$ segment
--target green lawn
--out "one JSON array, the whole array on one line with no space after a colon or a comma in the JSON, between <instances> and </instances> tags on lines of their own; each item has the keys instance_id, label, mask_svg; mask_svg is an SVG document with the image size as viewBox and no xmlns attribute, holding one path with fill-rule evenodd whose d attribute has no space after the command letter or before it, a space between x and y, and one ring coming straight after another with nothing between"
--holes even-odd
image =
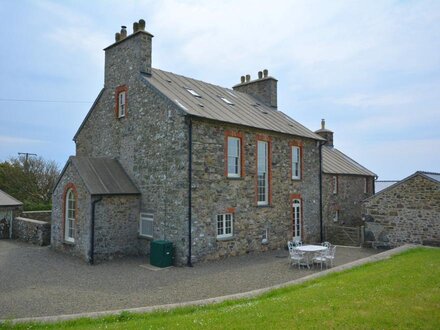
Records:
<instances>
[{"instance_id":1,"label":"green lawn","mask_svg":"<svg viewBox=\"0 0 440 330\"><path fill-rule=\"evenodd\" d=\"M138 315L126 313L116 316L93 320L84 319L49 325L26 324L13 327L19 329L137 329L170 329L181 328L185 329L196 328L221 329L284 329L288 328L339 329L440 329L440 249L418 248L393 257L388 260L366 265L340 273L335 273L328 276L299 285L277 290L253 299L247 299L202 307L185 308L172 311Z\"/></svg>"}]
</instances>

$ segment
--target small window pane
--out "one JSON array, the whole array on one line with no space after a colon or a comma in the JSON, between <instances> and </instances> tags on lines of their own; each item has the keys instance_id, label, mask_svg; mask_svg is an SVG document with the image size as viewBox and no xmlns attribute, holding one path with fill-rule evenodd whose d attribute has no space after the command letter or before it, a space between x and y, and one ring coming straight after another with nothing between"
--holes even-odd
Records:
<instances>
[{"instance_id":1,"label":"small window pane","mask_svg":"<svg viewBox=\"0 0 440 330\"><path fill-rule=\"evenodd\" d=\"M240 139L238 138L232 137L228 137L228 160L227 158L228 164L228 176L237 177L241 176L240 175Z\"/></svg>"},{"instance_id":2,"label":"small window pane","mask_svg":"<svg viewBox=\"0 0 440 330\"><path fill-rule=\"evenodd\" d=\"M140 236L151 237L153 237L153 229L154 219L154 215L149 213L141 213L140 215L140 219L139 232Z\"/></svg>"}]
</instances>

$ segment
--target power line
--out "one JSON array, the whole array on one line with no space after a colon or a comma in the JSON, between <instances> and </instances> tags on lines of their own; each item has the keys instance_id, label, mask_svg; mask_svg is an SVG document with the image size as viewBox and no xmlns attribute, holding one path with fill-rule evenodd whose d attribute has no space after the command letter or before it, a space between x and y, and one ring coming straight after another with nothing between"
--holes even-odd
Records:
<instances>
[{"instance_id":1,"label":"power line","mask_svg":"<svg viewBox=\"0 0 440 330\"><path fill-rule=\"evenodd\" d=\"M59 100L52 100L32 99L20 99L4 98L0 98L0 102L27 102L46 103L73 103L80 104L78 103L87 104L93 103L94 102L86 101L79 101Z\"/></svg>"}]
</instances>

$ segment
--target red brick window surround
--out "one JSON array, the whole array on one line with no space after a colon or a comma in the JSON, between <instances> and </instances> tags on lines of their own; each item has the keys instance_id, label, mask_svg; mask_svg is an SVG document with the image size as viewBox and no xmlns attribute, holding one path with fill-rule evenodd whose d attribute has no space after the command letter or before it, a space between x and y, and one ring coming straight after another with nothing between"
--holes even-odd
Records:
<instances>
[{"instance_id":1,"label":"red brick window surround","mask_svg":"<svg viewBox=\"0 0 440 330\"><path fill-rule=\"evenodd\" d=\"M272 204L272 173L271 169L272 161L272 145L271 147L272 140L270 136L264 135L257 135L256 140L256 180L255 184L256 196L256 202L257 206L266 206Z\"/></svg>"},{"instance_id":2,"label":"red brick window surround","mask_svg":"<svg viewBox=\"0 0 440 330\"><path fill-rule=\"evenodd\" d=\"M300 180L302 179L303 171L303 145L302 141L292 141L289 143L290 151L290 164L291 162L290 171L290 176L292 180Z\"/></svg>"},{"instance_id":3,"label":"red brick window surround","mask_svg":"<svg viewBox=\"0 0 440 330\"><path fill-rule=\"evenodd\" d=\"M244 145L244 133L240 132L226 130L225 133L225 156L224 154L225 162L225 176L228 178L239 178L245 176L245 168Z\"/></svg>"},{"instance_id":4,"label":"red brick window surround","mask_svg":"<svg viewBox=\"0 0 440 330\"><path fill-rule=\"evenodd\" d=\"M75 226L77 222L78 207L77 202L78 204L78 196L76 188L73 183L69 183L64 187L63 200L63 216L62 231L65 242L71 243L75 243Z\"/></svg>"},{"instance_id":5,"label":"red brick window surround","mask_svg":"<svg viewBox=\"0 0 440 330\"><path fill-rule=\"evenodd\" d=\"M116 103L115 104L115 115L117 119L119 119L127 116L128 100L128 87L125 85L121 85L123 86L118 86L115 91L115 99Z\"/></svg>"}]
</instances>

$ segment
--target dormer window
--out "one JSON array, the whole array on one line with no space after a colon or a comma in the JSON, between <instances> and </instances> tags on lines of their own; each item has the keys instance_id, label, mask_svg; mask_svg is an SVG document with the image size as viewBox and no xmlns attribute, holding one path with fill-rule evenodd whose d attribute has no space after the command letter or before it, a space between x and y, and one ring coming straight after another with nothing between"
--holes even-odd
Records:
<instances>
[{"instance_id":1,"label":"dormer window","mask_svg":"<svg viewBox=\"0 0 440 330\"><path fill-rule=\"evenodd\" d=\"M185 89L192 95L196 97L201 98L201 97L197 92L192 89L188 88Z\"/></svg>"},{"instance_id":2,"label":"dormer window","mask_svg":"<svg viewBox=\"0 0 440 330\"><path fill-rule=\"evenodd\" d=\"M121 118L126 117L127 113L127 99L128 89L126 85L124 85L116 88L115 95L116 103L115 114L117 119Z\"/></svg>"}]
</instances>

